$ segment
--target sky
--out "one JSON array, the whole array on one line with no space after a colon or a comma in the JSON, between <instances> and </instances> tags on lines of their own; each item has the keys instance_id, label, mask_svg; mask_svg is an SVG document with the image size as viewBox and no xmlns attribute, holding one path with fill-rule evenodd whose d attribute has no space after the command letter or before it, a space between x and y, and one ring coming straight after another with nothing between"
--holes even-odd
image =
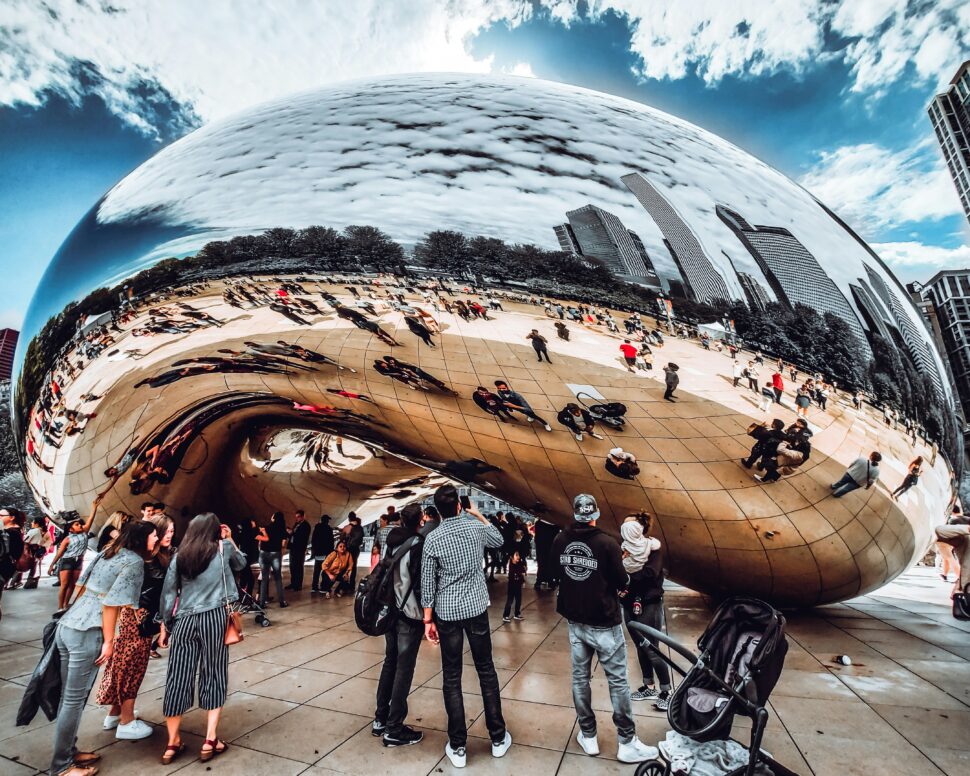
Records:
<instances>
[{"instance_id":1,"label":"sky","mask_svg":"<svg viewBox=\"0 0 970 776\"><path fill-rule=\"evenodd\" d=\"M170 142L199 126L293 92L354 78L417 72L508 73L574 84L626 97L672 113L726 138L804 185L864 236L904 282L927 279L942 268L970 266L970 236L924 109L970 53L970 4L960 0L914 1L902 0L775 0L771 3L710 0L625 0L575 3L564 0L424 0L335 2L271 1L255 9L226 0L153 4L139 0L116 0L112 4L7 0L0 8L0 261L7 290L0 298L0 325L17 328L49 259L97 200L121 178Z\"/></svg>"}]
</instances>

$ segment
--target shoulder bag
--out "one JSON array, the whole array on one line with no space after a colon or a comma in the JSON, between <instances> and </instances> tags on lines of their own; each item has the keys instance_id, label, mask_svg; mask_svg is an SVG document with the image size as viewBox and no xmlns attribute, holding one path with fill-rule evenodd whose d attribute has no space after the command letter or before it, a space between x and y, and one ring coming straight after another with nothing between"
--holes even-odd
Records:
<instances>
[{"instance_id":1,"label":"shoulder bag","mask_svg":"<svg viewBox=\"0 0 970 776\"><path fill-rule=\"evenodd\" d=\"M231 645L241 642L244 638L242 630L242 616L240 612L234 610L228 594L228 586L226 577L223 540L220 538L219 547L219 551L225 595L225 603L227 614L227 622L224 643L227 645Z\"/></svg>"},{"instance_id":2,"label":"shoulder bag","mask_svg":"<svg viewBox=\"0 0 970 776\"><path fill-rule=\"evenodd\" d=\"M960 592L954 594L952 601L952 614L955 619L962 620L970 620L970 583Z\"/></svg>"}]
</instances>

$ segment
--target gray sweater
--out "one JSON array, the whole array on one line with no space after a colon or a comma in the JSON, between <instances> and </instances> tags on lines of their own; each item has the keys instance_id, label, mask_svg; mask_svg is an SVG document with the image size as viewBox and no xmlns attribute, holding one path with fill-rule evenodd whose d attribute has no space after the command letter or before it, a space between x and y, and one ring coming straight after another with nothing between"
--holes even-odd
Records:
<instances>
[{"instance_id":1,"label":"gray sweater","mask_svg":"<svg viewBox=\"0 0 970 776\"><path fill-rule=\"evenodd\" d=\"M168 568L163 585L160 609L166 628L170 630L176 618L215 609L226 605L227 601L232 602L238 600L238 593L233 572L240 570L246 565L246 556L227 540L222 540L223 556L217 551L207 568L196 578L189 580L181 578L178 572L178 553L175 554ZM178 599L178 610L173 613Z\"/></svg>"}]
</instances>

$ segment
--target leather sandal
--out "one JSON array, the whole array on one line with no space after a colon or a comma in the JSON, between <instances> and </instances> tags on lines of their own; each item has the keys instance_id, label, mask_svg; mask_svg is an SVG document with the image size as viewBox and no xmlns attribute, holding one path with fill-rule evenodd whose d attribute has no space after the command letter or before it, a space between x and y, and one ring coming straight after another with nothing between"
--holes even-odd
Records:
<instances>
[{"instance_id":1,"label":"leather sandal","mask_svg":"<svg viewBox=\"0 0 970 776\"><path fill-rule=\"evenodd\" d=\"M81 766L72 764L71 766L58 774L58 776L95 776L99 771L98 767L90 766Z\"/></svg>"},{"instance_id":2,"label":"leather sandal","mask_svg":"<svg viewBox=\"0 0 970 776\"><path fill-rule=\"evenodd\" d=\"M101 754L96 752L78 752L73 759L73 765L79 767L89 767L101 760Z\"/></svg>"},{"instance_id":3,"label":"leather sandal","mask_svg":"<svg viewBox=\"0 0 970 776\"><path fill-rule=\"evenodd\" d=\"M166 765L170 764L180 755L186 750L186 745L182 742L177 743L179 744L167 746L161 758L161 763Z\"/></svg>"},{"instance_id":4,"label":"leather sandal","mask_svg":"<svg viewBox=\"0 0 970 776\"><path fill-rule=\"evenodd\" d=\"M203 747L207 746L212 747L208 750L203 748L200 752L200 762L207 762L226 751L228 748L228 743L219 739L212 740L206 739L203 744ZM223 748L217 748L221 744Z\"/></svg>"}]
</instances>

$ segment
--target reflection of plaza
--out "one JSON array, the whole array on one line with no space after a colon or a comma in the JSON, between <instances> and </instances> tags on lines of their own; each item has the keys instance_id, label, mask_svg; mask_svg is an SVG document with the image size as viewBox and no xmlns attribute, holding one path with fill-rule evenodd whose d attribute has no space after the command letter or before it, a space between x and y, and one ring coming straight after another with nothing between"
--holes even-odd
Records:
<instances>
[{"instance_id":1,"label":"reflection of plaza","mask_svg":"<svg viewBox=\"0 0 970 776\"><path fill-rule=\"evenodd\" d=\"M195 286L187 294L138 305L112 335L113 341L61 388L65 407L83 407L88 416L83 432L64 437L58 450L35 437L39 457L52 472L27 463L32 485L57 508L85 509L97 493L109 490L102 507L136 512L145 499L165 501L173 515L191 515L206 509L259 517L291 506L343 515L352 508L373 520L379 504L421 497L439 481L429 470L476 485L537 516L564 523L573 494L584 490L597 496L609 531L627 513L646 508L658 516L674 579L704 591L745 591L786 603L807 604L844 598L877 586L903 570L927 544L934 515L943 513L949 476L942 456L897 506L888 495L911 458L931 451L878 423L870 411L856 412L845 395L810 413L813 452L809 461L779 482L762 486L738 462L749 450L748 424L763 417L755 394L732 387L730 358L669 336L653 353L654 372L628 372L619 347L624 339L602 327L566 321L570 339L563 340L542 307L492 292L502 310L488 309L487 318L448 312L419 290L363 286L268 277ZM597 425L600 438L576 435L553 419L578 394L627 406L623 427ZM885 462L882 483L835 500L828 487L858 455L881 449ZM517 411L510 418L487 414L472 398L479 385L491 389L500 380L522 396L536 415L552 421L552 433ZM617 447L637 458L639 473L620 478L606 468L607 455ZM663 402L663 366L668 360L680 364L678 403ZM535 327L547 339L551 363L539 362L526 335ZM473 300L487 309L489 298L460 290L442 300ZM771 416L794 421L792 408L777 408Z\"/></svg>"}]
</instances>

